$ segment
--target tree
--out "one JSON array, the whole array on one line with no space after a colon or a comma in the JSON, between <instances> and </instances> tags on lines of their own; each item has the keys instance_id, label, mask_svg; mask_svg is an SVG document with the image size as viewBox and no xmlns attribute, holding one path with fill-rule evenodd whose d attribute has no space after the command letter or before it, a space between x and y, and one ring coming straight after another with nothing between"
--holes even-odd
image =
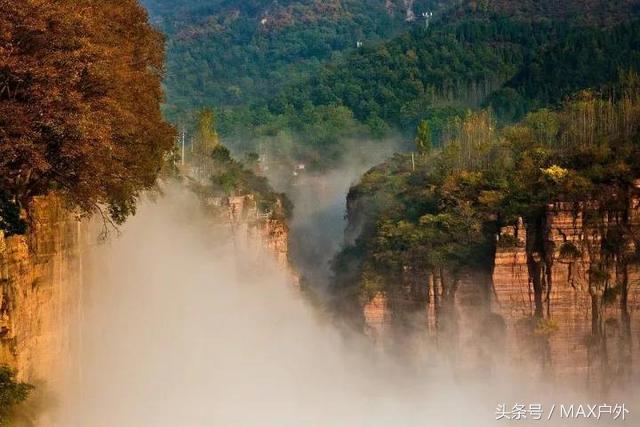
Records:
<instances>
[{"instance_id":1,"label":"tree","mask_svg":"<svg viewBox=\"0 0 640 427\"><path fill-rule=\"evenodd\" d=\"M208 108L204 108L196 113L195 133L193 141L192 152L191 158L189 162L192 167L192 176L205 182L213 171L213 167L212 158L220 154L215 152L221 147L215 125L215 116L212 109Z\"/></svg>"},{"instance_id":2,"label":"tree","mask_svg":"<svg viewBox=\"0 0 640 427\"><path fill-rule=\"evenodd\" d=\"M162 36L148 24L146 12L135 0L123 0L114 3L95 0L62 0L53 2L41 0L0 0L0 145L0 190L9 194L8 200L19 209L27 208L32 198L55 190L83 212L91 213L106 205L113 220L121 222L135 210L135 203L140 192L154 185L166 153L173 146L174 130L163 120L160 110L164 52Z\"/></svg>"},{"instance_id":3,"label":"tree","mask_svg":"<svg viewBox=\"0 0 640 427\"><path fill-rule=\"evenodd\" d=\"M215 128L215 114L211 108L204 108L197 114L197 122L194 151L197 156L204 158L210 156L213 151L219 144L219 140L217 132Z\"/></svg>"},{"instance_id":4,"label":"tree","mask_svg":"<svg viewBox=\"0 0 640 427\"><path fill-rule=\"evenodd\" d=\"M432 149L432 140L431 131L427 120L422 120L419 125L417 131L417 135L415 139L416 148L420 154L428 154Z\"/></svg>"},{"instance_id":5,"label":"tree","mask_svg":"<svg viewBox=\"0 0 640 427\"><path fill-rule=\"evenodd\" d=\"M33 388L31 385L23 383L16 382L15 377L15 371L4 365L0 367L0 426L5 426L5 423L10 414L11 408L27 399Z\"/></svg>"}]
</instances>

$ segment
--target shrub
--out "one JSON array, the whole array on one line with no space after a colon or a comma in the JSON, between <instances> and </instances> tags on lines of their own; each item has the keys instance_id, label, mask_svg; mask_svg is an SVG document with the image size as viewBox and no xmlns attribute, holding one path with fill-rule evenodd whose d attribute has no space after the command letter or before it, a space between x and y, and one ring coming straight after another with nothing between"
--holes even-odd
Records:
<instances>
[{"instance_id":1,"label":"shrub","mask_svg":"<svg viewBox=\"0 0 640 427\"><path fill-rule=\"evenodd\" d=\"M13 408L18 404L26 400L33 389L33 386L25 383L17 382L15 377L16 371L5 365L1 365L0 368L0 426L4 426L8 425L9 417Z\"/></svg>"}]
</instances>

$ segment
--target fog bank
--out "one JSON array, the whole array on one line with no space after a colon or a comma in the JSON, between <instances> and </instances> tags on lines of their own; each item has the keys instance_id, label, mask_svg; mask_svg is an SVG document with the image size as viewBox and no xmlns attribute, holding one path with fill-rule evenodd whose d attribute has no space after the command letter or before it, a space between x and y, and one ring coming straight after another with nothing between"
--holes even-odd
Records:
<instances>
[{"instance_id":1,"label":"fog bank","mask_svg":"<svg viewBox=\"0 0 640 427\"><path fill-rule=\"evenodd\" d=\"M53 425L68 427L261 426L494 426L496 403L535 398L551 398L552 388L534 394L527 384L489 384L456 377L432 361L406 366L375 351L359 336L340 333L301 299L286 277L264 254L247 254L224 227L216 226L200 212L198 202L187 193L173 188L159 201L143 203L138 214L123 228L121 236L97 248L88 291L80 354L74 387L62 394Z\"/></svg>"}]
</instances>

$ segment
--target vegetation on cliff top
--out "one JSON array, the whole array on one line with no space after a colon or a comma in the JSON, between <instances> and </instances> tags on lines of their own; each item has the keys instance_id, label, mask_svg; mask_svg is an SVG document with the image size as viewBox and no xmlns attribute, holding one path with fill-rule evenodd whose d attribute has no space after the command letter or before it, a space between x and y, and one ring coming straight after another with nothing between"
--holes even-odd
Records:
<instances>
[{"instance_id":1,"label":"vegetation on cliff top","mask_svg":"<svg viewBox=\"0 0 640 427\"><path fill-rule=\"evenodd\" d=\"M204 198L225 198L250 195L254 197L258 208L261 213L269 213L270 217L284 219L290 216L293 208L288 198L283 194L275 192L265 177L259 174L259 159L256 153L248 153L243 162L234 159L229 149L222 144L215 129L215 117L213 111L209 109L203 109L198 113L194 127L194 136L191 150L185 154L186 170L186 175L193 178L191 185L194 190Z\"/></svg>"},{"instance_id":2,"label":"vegetation on cliff top","mask_svg":"<svg viewBox=\"0 0 640 427\"><path fill-rule=\"evenodd\" d=\"M527 251L531 277L536 295L536 313L542 314L543 293L551 288L550 278L544 277L542 264L552 262L543 236L547 205L560 201L569 203L582 218L586 237L589 227L601 233L602 239L581 241L582 249L593 255L589 279L594 297L600 301L608 288L618 286L610 280L612 269L619 268L635 255L627 252L638 244L629 224L631 198L635 191L634 181L640 174L640 81L635 73L623 76L620 91L604 98L589 92L578 94L559 111L544 109L529 114L518 124L500 129L490 111L470 113L463 119L456 121L442 147L420 155L399 155L369 171L349 193L349 240L354 243L345 248L335 261L337 277L336 292L349 296L370 297L379 292L411 298L425 298L429 276L435 275L447 292L454 294L459 281L470 272L491 273L496 247L496 236L502 226L515 224L522 217L527 228Z\"/></svg>"},{"instance_id":3,"label":"vegetation on cliff top","mask_svg":"<svg viewBox=\"0 0 640 427\"><path fill-rule=\"evenodd\" d=\"M24 226L16 223L16 211L27 207L32 198L54 190L65 196L72 205L87 213L99 211L102 204L109 207L104 216L118 223L134 211L138 193L154 185L166 153L173 145L174 132L161 116L163 61L163 38L148 24L146 11L134 0L126 0L115 3L96 1L65 1L0 0L0 166L0 226L10 233L23 231Z\"/></svg>"}]
</instances>

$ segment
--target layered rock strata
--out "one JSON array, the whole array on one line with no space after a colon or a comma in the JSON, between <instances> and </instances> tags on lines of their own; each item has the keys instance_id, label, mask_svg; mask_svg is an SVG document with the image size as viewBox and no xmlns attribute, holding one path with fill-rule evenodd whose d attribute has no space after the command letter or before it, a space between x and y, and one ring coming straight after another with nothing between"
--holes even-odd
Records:
<instances>
[{"instance_id":1,"label":"layered rock strata","mask_svg":"<svg viewBox=\"0 0 640 427\"><path fill-rule=\"evenodd\" d=\"M544 287L541 298L542 307L537 309L528 256L542 258L540 254L526 254L527 231L522 221L514 226L502 229L499 236L492 277L475 274L464 275L457 284L454 299L447 307L441 287L430 278L423 279L422 286L429 290L427 298L423 298L413 315L414 331L429 348L454 345L456 360L465 366L474 366L490 361L493 366L514 367L532 377L587 380L598 378L610 382L620 378L626 380L636 378L640 369L640 263L633 257L621 267L614 266L607 271L605 291L595 296L593 285L593 267L600 254L592 249L600 243L599 231L584 226L580 209L564 202L548 205L543 233L545 237L546 262L542 268ZM394 297L380 293L363 303L363 312L368 334L381 346L392 345L399 317ZM632 200L628 220L631 230L640 230L640 212L638 200ZM623 282L627 283L625 292L621 290ZM594 310L602 312L594 319ZM627 252L634 252L637 248L629 248Z\"/></svg>"}]
</instances>

